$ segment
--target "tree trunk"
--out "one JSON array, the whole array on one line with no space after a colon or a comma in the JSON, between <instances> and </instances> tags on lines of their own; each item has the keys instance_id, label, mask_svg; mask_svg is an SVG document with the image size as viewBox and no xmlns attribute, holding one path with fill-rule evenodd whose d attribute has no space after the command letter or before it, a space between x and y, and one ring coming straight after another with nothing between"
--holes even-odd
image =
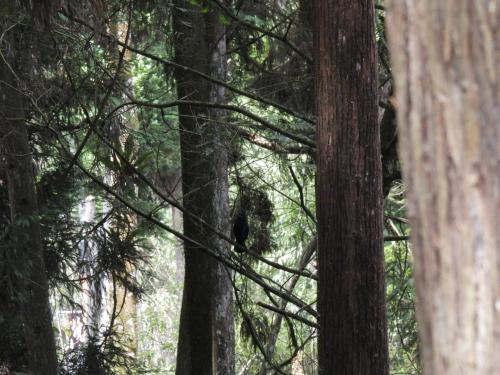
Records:
<instances>
[{"instance_id":1,"label":"tree trunk","mask_svg":"<svg viewBox=\"0 0 500 375\"><path fill-rule=\"evenodd\" d=\"M388 374L388 359L385 305L384 275L380 141L378 121L376 51L374 27L374 6L372 1L350 0L315 0L314 5L314 36L317 125L317 195L319 284L318 288L319 332L319 360L320 374L378 374Z\"/></svg>"},{"instance_id":2,"label":"tree trunk","mask_svg":"<svg viewBox=\"0 0 500 375\"><path fill-rule=\"evenodd\" d=\"M25 111L22 94L22 89L18 84L17 76L21 75L19 64L27 65L28 54L24 48L23 59L20 53L25 30L12 24L18 20L8 18L11 14L8 4L5 4L0 22L4 34L1 49L2 57L0 61L0 125L1 155L5 170L9 199L11 223L11 241L12 247L8 255L13 283L12 290L15 294L14 299L18 303L23 322L24 339L27 351L27 367L33 374L48 375L56 374L57 370L56 350L51 317L46 271L44 262L32 160L25 119Z\"/></svg>"},{"instance_id":3,"label":"tree trunk","mask_svg":"<svg viewBox=\"0 0 500 375\"><path fill-rule=\"evenodd\" d=\"M97 245L92 238L85 238L79 244L79 260L84 266L81 275L82 280L81 285L84 302L82 303L83 321L85 328L85 336L81 342L77 342L77 344L83 344L97 341L100 327L103 301L103 283L104 281L95 266L95 262L98 255L98 250ZM88 226L95 222L96 216L96 201L93 195L87 195L82 198L79 211L80 221L81 225Z\"/></svg>"},{"instance_id":4,"label":"tree trunk","mask_svg":"<svg viewBox=\"0 0 500 375\"><path fill-rule=\"evenodd\" d=\"M420 0L416 1L390 1L388 11L388 28L395 75L398 118L404 175L408 191L408 204L415 258L415 276L421 355L425 374L500 374L498 355L500 351L500 218L500 89L500 27L500 3L496 1L460 1L451 3Z\"/></svg>"},{"instance_id":5,"label":"tree trunk","mask_svg":"<svg viewBox=\"0 0 500 375\"><path fill-rule=\"evenodd\" d=\"M258 375L267 375L269 371L272 371L272 368L268 362L268 359L272 360L274 355L279 334L281 329L281 325L284 318L283 314L276 313L274 317L266 343L266 358L262 362ZM317 249L317 239L315 236L307 246L299 260L295 268L296 269L301 271L305 270L310 261ZM287 294L292 294L299 280L300 275L294 274L285 285L285 290ZM288 303L286 299L281 299L279 303L278 309L282 311L286 310Z\"/></svg>"},{"instance_id":6,"label":"tree trunk","mask_svg":"<svg viewBox=\"0 0 500 375\"><path fill-rule=\"evenodd\" d=\"M228 271L195 246L185 243L185 274L176 371L176 375L189 375L234 374L234 329L232 309L232 291ZM224 144L225 134L221 112L187 105L179 105L183 204L187 211L201 218L222 232L228 232L228 216L227 150ZM226 59L224 29L211 11L207 14L202 13L202 9L191 1L177 0L174 5L175 60L181 64L224 79ZM224 90L207 83L191 73L179 69L175 72L179 99L206 101L220 101L224 99ZM199 224L198 220L188 215L183 215L184 235L209 247L224 252L229 251L228 247L215 235Z\"/></svg>"},{"instance_id":7,"label":"tree trunk","mask_svg":"<svg viewBox=\"0 0 500 375\"><path fill-rule=\"evenodd\" d=\"M231 280L232 272L220 262L216 262L214 278L214 351L213 355L214 361L214 375L235 375L235 349L233 289ZM209 110L209 123L213 145L212 161L214 188L212 207L214 226L228 237L230 236L229 209L228 150L230 137L226 128L226 111L213 108ZM205 15L207 26L207 35L209 39L209 47L210 75L225 82L227 76L226 29L215 12L212 11ZM209 94L210 102L226 104L226 91L224 87L211 84ZM211 246L226 255L230 255L230 248L225 240L211 233Z\"/></svg>"},{"instance_id":8,"label":"tree trunk","mask_svg":"<svg viewBox=\"0 0 500 375\"><path fill-rule=\"evenodd\" d=\"M117 283L114 292L120 308L116 317L114 329L125 351L130 358L135 358L137 354L138 339L137 334L137 297L121 283ZM137 112L132 112L127 114L121 113L122 117L116 127L117 128L115 141L121 144L122 149L126 148L126 143L133 151L138 148L133 135L121 129L124 123L126 129L138 130L139 120L137 116ZM117 67L122 70L117 77L118 83L129 90L133 92L134 84L133 80L130 74L131 60L132 55L130 51L126 49L123 52L120 47L118 53L123 53L123 67L120 67L119 60L115 61ZM120 234L121 240L125 241L130 231L137 226L137 216L133 213L129 213L120 220L113 221L115 228ZM133 39L132 31L128 29L132 26L127 22L121 21L110 25L111 30L119 41L133 45L134 37ZM127 184L134 184L131 181L123 180L117 175L112 175L117 181L117 185L125 191ZM131 262L125 262L126 273L132 275L137 271ZM122 100L125 101L129 98L121 92ZM112 50L110 55L114 57L119 55Z\"/></svg>"}]
</instances>

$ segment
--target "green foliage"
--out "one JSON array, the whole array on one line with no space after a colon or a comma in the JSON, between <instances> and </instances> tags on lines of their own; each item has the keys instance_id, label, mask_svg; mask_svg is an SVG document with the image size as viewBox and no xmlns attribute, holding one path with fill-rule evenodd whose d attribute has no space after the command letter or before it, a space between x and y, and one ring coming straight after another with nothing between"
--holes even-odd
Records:
<instances>
[{"instance_id":1,"label":"green foliage","mask_svg":"<svg viewBox=\"0 0 500 375\"><path fill-rule=\"evenodd\" d=\"M412 280L412 269L413 261L411 249L408 241L399 241L395 242L387 242L385 248L386 273L387 309L390 359L391 371L395 373L417 374L421 372L418 359L418 343L414 301L415 297L415 292ZM388 235L399 237L409 235L409 226L405 218L405 200L402 185L396 185L391 191L386 201L386 230Z\"/></svg>"}]
</instances>

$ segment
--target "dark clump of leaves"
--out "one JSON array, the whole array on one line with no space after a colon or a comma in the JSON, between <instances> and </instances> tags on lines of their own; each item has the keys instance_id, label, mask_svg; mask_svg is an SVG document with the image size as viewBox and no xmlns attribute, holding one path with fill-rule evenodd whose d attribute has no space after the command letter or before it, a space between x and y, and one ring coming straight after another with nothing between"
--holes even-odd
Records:
<instances>
[{"instance_id":1,"label":"dark clump of leaves","mask_svg":"<svg viewBox=\"0 0 500 375\"><path fill-rule=\"evenodd\" d=\"M250 251L260 254L271 250L273 246L272 241L272 237L270 229L270 225L273 220L273 205L266 193L262 191L243 186L240 191L239 206L247 212L250 228L250 232L249 236L251 243L249 247Z\"/></svg>"},{"instance_id":2,"label":"dark clump of leaves","mask_svg":"<svg viewBox=\"0 0 500 375\"><path fill-rule=\"evenodd\" d=\"M73 208L77 206L80 196L80 190L76 185L77 177L73 171L67 176L65 169L61 167L48 172L42 175L37 185L37 191L38 203L40 214L40 222L44 252L44 260L48 277L50 281L59 280L65 275L66 270L70 268L70 264L75 260L78 255L77 248L79 237L80 226L73 212Z\"/></svg>"},{"instance_id":3,"label":"dark clump of leaves","mask_svg":"<svg viewBox=\"0 0 500 375\"><path fill-rule=\"evenodd\" d=\"M92 338L86 345L77 347L65 354L60 367L59 375L93 375L124 374L130 375L142 372L134 358L130 354L129 350L121 345L116 341L114 337L107 337L107 339L99 338L101 339Z\"/></svg>"}]
</instances>

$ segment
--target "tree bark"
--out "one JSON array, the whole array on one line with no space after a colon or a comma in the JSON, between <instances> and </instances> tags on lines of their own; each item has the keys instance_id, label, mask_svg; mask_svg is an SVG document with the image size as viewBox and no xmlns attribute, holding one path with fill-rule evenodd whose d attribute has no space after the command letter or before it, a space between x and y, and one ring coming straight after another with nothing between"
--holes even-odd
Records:
<instances>
[{"instance_id":1,"label":"tree bark","mask_svg":"<svg viewBox=\"0 0 500 375\"><path fill-rule=\"evenodd\" d=\"M425 374L500 374L498 355L500 351L500 221L499 217L500 201L500 72L498 68L500 61L500 1L459 1L451 3L427 0L411 1L389 1L388 12L388 26L396 86L396 99L404 177L408 191L408 208L412 229L415 263L415 279L422 365Z\"/></svg>"},{"instance_id":2,"label":"tree bark","mask_svg":"<svg viewBox=\"0 0 500 375\"><path fill-rule=\"evenodd\" d=\"M232 309L232 288L227 270L195 246L185 243L185 274L176 371L176 375L234 374L234 327ZM228 232L228 216L227 149L224 144L225 134L222 112L188 105L179 105L183 204L186 210L201 218L222 232ZM175 62L214 76L224 79L226 59L224 29L215 14L211 11L207 14L202 13L201 7L185 0L176 0L174 4ZM206 101L223 101L225 93L223 89L200 79L191 73L178 69L175 74L179 99ZM189 215L184 215L183 222L185 235L208 247L224 252L230 251L226 244Z\"/></svg>"},{"instance_id":3,"label":"tree bark","mask_svg":"<svg viewBox=\"0 0 500 375\"><path fill-rule=\"evenodd\" d=\"M231 279L233 272L221 263L216 261L214 279L214 346L214 375L235 375L235 347L233 290ZM214 179L214 192L212 204L214 227L230 238L228 163L228 152L230 135L225 124L227 114L224 110L212 108L209 112L209 124L213 146L212 160ZM226 28L220 20L217 13L212 10L204 16L207 24L207 35L209 39L209 48L210 75L224 82L227 77L227 61ZM226 104L226 91L225 87L210 84L209 102ZM213 248L217 249L222 253L228 256L231 250L228 243L217 235L211 234L211 240Z\"/></svg>"},{"instance_id":4,"label":"tree bark","mask_svg":"<svg viewBox=\"0 0 500 375\"><path fill-rule=\"evenodd\" d=\"M26 47L22 40L25 31L19 26L12 26L17 20L8 18L14 14L14 8L10 9L8 4L4 4L0 24L4 33L1 48L2 57L0 61L0 142L2 161L4 165L10 206L11 232L11 241L12 247L9 256L13 285L11 285L22 316L28 370L34 374L52 375L57 373L57 364L55 344L49 300L47 276L44 261L32 159L26 124L24 100L18 78L22 75L20 64L29 65Z\"/></svg>"},{"instance_id":5,"label":"tree bark","mask_svg":"<svg viewBox=\"0 0 500 375\"><path fill-rule=\"evenodd\" d=\"M384 275L380 141L378 119L376 53L374 25L374 5L372 1L348 0L317 0L313 2L314 22L315 82L317 120L317 199L319 283L318 287L319 333L319 374L388 374L388 357L386 325Z\"/></svg>"}]
</instances>

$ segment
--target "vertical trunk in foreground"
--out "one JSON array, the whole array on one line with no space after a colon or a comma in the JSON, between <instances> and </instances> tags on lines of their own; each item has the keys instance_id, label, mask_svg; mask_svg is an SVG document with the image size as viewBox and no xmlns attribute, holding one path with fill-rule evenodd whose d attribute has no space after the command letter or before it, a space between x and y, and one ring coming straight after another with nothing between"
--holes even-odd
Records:
<instances>
[{"instance_id":1,"label":"vertical trunk in foreground","mask_svg":"<svg viewBox=\"0 0 500 375\"><path fill-rule=\"evenodd\" d=\"M500 304L500 99L500 1L458 1L451 4L429 0L390 1L388 12L389 36L395 75L398 117L404 174L408 190L408 206L412 227L412 239L415 249L415 275L421 354L425 374L500 374Z\"/></svg>"},{"instance_id":2,"label":"vertical trunk in foreground","mask_svg":"<svg viewBox=\"0 0 500 375\"><path fill-rule=\"evenodd\" d=\"M235 375L235 356L234 311L233 290L231 280L231 271L220 262L216 262L214 278L214 302L213 310L214 316L213 329L214 351L213 355L214 361L214 375ZM226 111L212 108L209 112L209 127L212 143L209 161L212 163L213 185L214 192L212 206L214 227L229 237L230 233L229 212L228 152L230 134L226 126ZM225 81L227 77L226 29L215 12L211 12L205 15L209 49L210 75L220 80ZM211 84L209 96L210 102L226 104L226 91L224 87ZM230 253L230 248L225 240L211 233L211 246L226 255Z\"/></svg>"},{"instance_id":3,"label":"vertical trunk in foreground","mask_svg":"<svg viewBox=\"0 0 500 375\"><path fill-rule=\"evenodd\" d=\"M176 375L234 375L234 330L232 312L232 291L228 273L209 256L193 245L185 243L185 277L177 359ZM224 144L224 131L223 112L187 105L179 105L182 172L183 205L187 211L203 219L224 233L228 230L227 150ZM176 62L222 79L225 75L226 59L224 29L211 11L207 14L202 13L202 8L186 0L176 0L174 4L174 25ZM220 101L224 99L224 90L213 86L190 73L180 69L175 72L179 99L205 101ZM228 251L227 246L212 233L200 225L198 221L189 215L183 215L184 235L210 248Z\"/></svg>"},{"instance_id":4,"label":"vertical trunk in foreground","mask_svg":"<svg viewBox=\"0 0 500 375\"><path fill-rule=\"evenodd\" d=\"M364 374L381 375L388 374L388 358L385 307L384 270L382 223L381 160L378 122L376 52L374 29L374 6L372 1L350 0L314 0L314 36L317 125L317 196L319 282L318 299L319 321L319 366L321 375L360 375Z\"/></svg>"},{"instance_id":5,"label":"vertical trunk in foreground","mask_svg":"<svg viewBox=\"0 0 500 375\"><path fill-rule=\"evenodd\" d=\"M23 31L20 26L13 26L20 20L8 18L14 14L14 4L10 10L9 5L4 3L0 20L0 30L4 33L2 37L0 68L0 153L6 175L11 217L11 248L7 257L9 263L3 265L12 269L14 300L18 303L23 323L23 331L27 354L28 368L33 374L48 375L57 374L57 365L55 345L49 301L48 286L44 261L33 169L33 165L25 120L25 112L21 88L15 75L20 76L19 64L27 64L28 53L23 52L23 59L17 54L21 51Z\"/></svg>"}]
</instances>

